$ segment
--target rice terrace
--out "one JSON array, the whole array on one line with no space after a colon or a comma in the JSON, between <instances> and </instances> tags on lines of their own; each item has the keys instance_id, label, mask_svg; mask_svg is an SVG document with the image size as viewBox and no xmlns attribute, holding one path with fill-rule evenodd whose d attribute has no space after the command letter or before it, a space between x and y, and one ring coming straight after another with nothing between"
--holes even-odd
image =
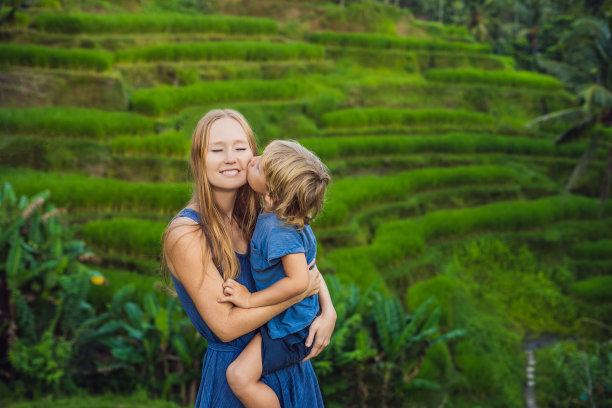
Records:
<instances>
[{"instance_id":1,"label":"rice terrace","mask_svg":"<svg viewBox=\"0 0 612 408\"><path fill-rule=\"evenodd\" d=\"M10 0L0 1L0 246L0 405L8 407L187 407L196 401L207 343L196 331L172 289L160 278L161 238L168 223L189 201L195 187L189 164L192 135L199 119L211 109L230 108L242 113L254 131L260 153L272 139L292 139L317 154L332 175L323 211L311 224L317 239L317 266L324 277L338 316L330 343L312 362L326 407L612 407L612 202L609 198L612 163L612 0L427 1L423 0L209 0Z\"/></svg>"}]
</instances>

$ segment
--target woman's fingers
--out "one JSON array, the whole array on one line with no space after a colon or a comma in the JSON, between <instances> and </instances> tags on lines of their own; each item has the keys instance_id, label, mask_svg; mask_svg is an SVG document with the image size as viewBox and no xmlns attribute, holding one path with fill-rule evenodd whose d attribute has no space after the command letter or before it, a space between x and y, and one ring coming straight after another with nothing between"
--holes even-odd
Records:
<instances>
[{"instance_id":1,"label":"woman's fingers","mask_svg":"<svg viewBox=\"0 0 612 408\"><path fill-rule=\"evenodd\" d=\"M322 314L315 318L309 329L309 334L304 344L308 347L312 346L311 352L306 357L303 361L306 361L320 354L323 349L329 345L331 337L335 327L336 317Z\"/></svg>"},{"instance_id":2,"label":"woman's fingers","mask_svg":"<svg viewBox=\"0 0 612 408\"><path fill-rule=\"evenodd\" d=\"M317 356L327 345L329 342L328 340L326 345L324 340L321 335L317 335L319 328L318 321L314 321L311 325L309 330L309 334L306 340L305 345L308 347L312 346L311 352L301 361L307 361L312 358Z\"/></svg>"}]
</instances>

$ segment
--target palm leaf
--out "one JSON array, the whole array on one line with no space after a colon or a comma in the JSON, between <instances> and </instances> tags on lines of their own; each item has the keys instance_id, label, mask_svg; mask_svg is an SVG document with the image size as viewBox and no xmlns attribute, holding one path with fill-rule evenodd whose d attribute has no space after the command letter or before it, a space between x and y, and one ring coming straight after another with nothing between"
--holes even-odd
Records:
<instances>
[{"instance_id":1,"label":"palm leaf","mask_svg":"<svg viewBox=\"0 0 612 408\"><path fill-rule=\"evenodd\" d=\"M557 145L571 141L577 139L581 136L585 134L586 130L594 124L596 120L596 116L592 115L591 116L582 120L575 124L570 128L562 133L554 142L555 145Z\"/></svg>"},{"instance_id":2,"label":"palm leaf","mask_svg":"<svg viewBox=\"0 0 612 408\"><path fill-rule=\"evenodd\" d=\"M608 64L612 63L612 47L610 27L602 20L595 18L580 18L573 23L574 27L585 30L593 37L594 43L600 54L601 58L605 60Z\"/></svg>"},{"instance_id":3,"label":"palm leaf","mask_svg":"<svg viewBox=\"0 0 612 408\"><path fill-rule=\"evenodd\" d=\"M581 98L585 101L584 108L591 111L595 110L612 109L612 92L606 88L602 86L597 84L593 84L582 91L580 93Z\"/></svg>"},{"instance_id":4,"label":"palm leaf","mask_svg":"<svg viewBox=\"0 0 612 408\"><path fill-rule=\"evenodd\" d=\"M579 178L583 175L587 168L589 163L594 159L597 153L599 146L599 139L595 137L591 140L590 145L585 151L579 160L570 177L565 187L565 197L575 185Z\"/></svg>"},{"instance_id":5,"label":"palm leaf","mask_svg":"<svg viewBox=\"0 0 612 408\"><path fill-rule=\"evenodd\" d=\"M608 197L609 197L610 190L612 179L612 146L608 152L608 161L604 178L602 182L600 203L599 216L603 214L604 207Z\"/></svg>"},{"instance_id":6,"label":"palm leaf","mask_svg":"<svg viewBox=\"0 0 612 408\"><path fill-rule=\"evenodd\" d=\"M536 61L541 68L558 78L560 81L573 87L579 86L582 84L593 82L590 75L572 65L562 62L541 58L536 56Z\"/></svg>"},{"instance_id":7,"label":"palm leaf","mask_svg":"<svg viewBox=\"0 0 612 408\"><path fill-rule=\"evenodd\" d=\"M528 127L533 127L538 126L544 123L567 122L575 122L578 120L584 120L585 116L585 113L582 107L574 107L554 112L538 117L524 125Z\"/></svg>"}]
</instances>

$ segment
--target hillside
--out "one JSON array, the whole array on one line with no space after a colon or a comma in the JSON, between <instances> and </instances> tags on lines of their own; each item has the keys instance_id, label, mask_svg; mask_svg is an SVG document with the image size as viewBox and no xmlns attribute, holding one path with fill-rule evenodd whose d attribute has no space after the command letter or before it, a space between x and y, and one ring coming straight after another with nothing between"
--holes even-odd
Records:
<instances>
[{"instance_id":1,"label":"hillside","mask_svg":"<svg viewBox=\"0 0 612 408\"><path fill-rule=\"evenodd\" d=\"M173 12L155 13L121 2L109 3L108 10L57 8L57 2L42 2L44 7L30 9L25 20L3 27L0 48L0 180L10 183L20 196L50 190L50 202L66 210L62 220L79 224L78 235L97 255L89 266L102 272L109 285L91 288L92 304L100 310L126 283L134 284L137 297L152 290L162 302L167 296L159 286L160 237L169 220L191 197L188 156L191 133L202 114L213 108L233 108L243 113L254 129L260 148L275 138L296 139L323 159L334 176L323 213L313 225L319 244L318 266L328 277L345 319L338 322L337 332L346 337L314 363L328 406L441 406L524 406L524 388L533 388L540 406L554 406L550 399L563 385L554 379L554 343L570 351L585 343L585 349L609 339L612 320L612 207L609 203L599 218L599 181L604 170L603 151L571 196L563 197L563 186L588 144L581 141L554 147L558 129L524 127L534 117L577 104L555 77L515 69L512 58L493 54L489 47L473 40L464 29L398 17L399 33L337 31L344 27L312 19L301 25L282 20L304 16L304 9L295 16L267 14L275 18L238 15L217 15ZM368 378L368 368L355 378L348 375L356 367L376 367L385 352L381 327L368 340L380 359L369 353L343 360L337 357L364 346L358 328L374 322L349 323L351 299L346 287L365 297L373 289L381 299L398 299L409 315L433 296L432 306L439 306L439 331L466 330L465 334L430 347L412 382L402 382L399 374L414 369L417 356L404 356L407 365L393 368L399 380ZM548 373L534 384L527 380L525 350L542 338L547 346L536 350L537 374ZM109 390L127 391L114 384Z\"/></svg>"}]
</instances>

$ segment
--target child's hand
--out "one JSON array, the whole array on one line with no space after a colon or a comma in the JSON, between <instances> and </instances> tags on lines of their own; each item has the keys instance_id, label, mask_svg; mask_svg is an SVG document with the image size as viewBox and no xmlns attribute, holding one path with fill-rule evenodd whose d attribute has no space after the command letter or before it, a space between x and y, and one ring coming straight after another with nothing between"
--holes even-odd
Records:
<instances>
[{"instance_id":1,"label":"child's hand","mask_svg":"<svg viewBox=\"0 0 612 408\"><path fill-rule=\"evenodd\" d=\"M243 285L239 283L232 279L229 279L223 283L222 288L223 286L224 297L218 299L218 302L230 302L239 307L244 308L251 308L251 292Z\"/></svg>"}]
</instances>

